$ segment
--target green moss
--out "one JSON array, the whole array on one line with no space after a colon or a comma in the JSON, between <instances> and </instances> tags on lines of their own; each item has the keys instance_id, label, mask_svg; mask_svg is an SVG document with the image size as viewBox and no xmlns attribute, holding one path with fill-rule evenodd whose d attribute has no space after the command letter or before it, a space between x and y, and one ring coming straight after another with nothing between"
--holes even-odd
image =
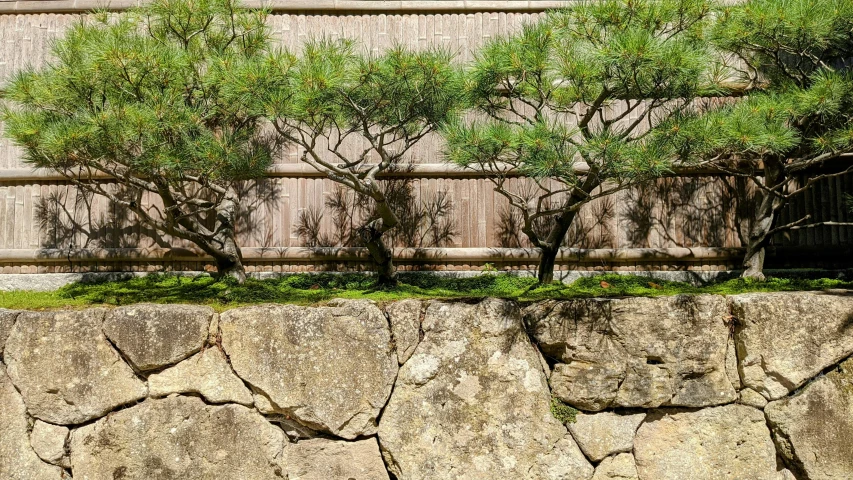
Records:
<instances>
[{"instance_id":1,"label":"green moss","mask_svg":"<svg viewBox=\"0 0 853 480\"><path fill-rule=\"evenodd\" d=\"M225 280L220 281L208 276L192 277L158 274L112 282L71 284L54 292L0 292L0 307L23 309L79 308L89 305L120 305L143 302L206 304L221 310L247 304L270 302L277 303L318 304L333 298L365 298L384 303L405 298L474 299L489 297L507 298L524 302L545 299L563 299L597 297L654 296L707 293L728 294L751 292L816 290L831 288L853 288L853 282L828 279L817 280L772 278L762 282L738 279L697 287L685 283L651 280L645 277L610 274L580 279L569 285L559 283L537 286L536 279L503 274L486 273L475 277L459 278L440 277L429 273L400 273L400 286L390 289L377 288L374 278L365 274L294 274L266 280L249 279L241 285Z\"/></svg>"},{"instance_id":2,"label":"green moss","mask_svg":"<svg viewBox=\"0 0 853 480\"><path fill-rule=\"evenodd\" d=\"M0 291L0 308L37 310L67 308L81 308L91 304L82 298L67 298L63 297L56 292L11 291Z\"/></svg>"},{"instance_id":3,"label":"green moss","mask_svg":"<svg viewBox=\"0 0 853 480\"><path fill-rule=\"evenodd\" d=\"M556 397L552 395L550 406L550 411L554 417L564 424L575 423L578 410L566 404Z\"/></svg>"}]
</instances>

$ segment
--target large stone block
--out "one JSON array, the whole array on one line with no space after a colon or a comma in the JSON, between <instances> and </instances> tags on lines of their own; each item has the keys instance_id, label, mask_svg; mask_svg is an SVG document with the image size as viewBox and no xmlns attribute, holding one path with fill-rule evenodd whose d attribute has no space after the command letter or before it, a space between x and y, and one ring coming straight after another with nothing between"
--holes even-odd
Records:
<instances>
[{"instance_id":1,"label":"large stone block","mask_svg":"<svg viewBox=\"0 0 853 480\"><path fill-rule=\"evenodd\" d=\"M800 472L802 478L813 480L845 479L853 478L853 359L849 359L836 370L811 382L799 393L791 397L769 403L764 410L780 451L787 463Z\"/></svg>"},{"instance_id":2,"label":"large stone block","mask_svg":"<svg viewBox=\"0 0 853 480\"><path fill-rule=\"evenodd\" d=\"M733 314L738 323L736 334L740 374L744 384L771 400L781 398L800 386L826 368L837 363L853 353L853 297L815 292L748 293L729 297Z\"/></svg>"},{"instance_id":3,"label":"large stone block","mask_svg":"<svg viewBox=\"0 0 853 480\"><path fill-rule=\"evenodd\" d=\"M575 422L568 424L569 430L583 452L592 462L599 462L613 454L632 451L635 432L646 416L642 413L624 415L611 412L602 412L593 414L578 413Z\"/></svg>"},{"instance_id":4,"label":"large stone block","mask_svg":"<svg viewBox=\"0 0 853 480\"><path fill-rule=\"evenodd\" d=\"M234 309L223 313L220 318L222 343L236 373L269 399L273 411L283 413L307 426L349 439L376 433L376 420L390 394L398 367L397 360L393 350L388 322L376 305L368 301L339 301L327 307L302 307L291 305L265 305Z\"/></svg>"},{"instance_id":5,"label":"large stone block","mask_svg":"<svg viewBox=\"0 0 853 480\"><path fill-rule=\"evenodd\" d=\"M606 458L597 466L592 480L639 480L635 461L633 456L628 453L620 453L618 455Z\"/></svg>"},{"instance_id":6,"label":"large stone block","mask_svg":"<svg viewBox=\"0 0 853 480\"><path fill-rule=\"evenodd\" d=\"M186 305L136 304L117 308L108 312L103 326L105 334L137 369L143 371L161 368L178 362L201 350L207 338L209 325L215 312L209 307Z\"/></svg>"},{"instance_id":7,"label":"large stone block","mask_svg":"<svg viewBox=\"0 0 853 480\"><path fill-rule=\"evenodd\" d=\"M64 477L62 469L42 461L31 447L26 414L26 408L21 397L12 384L0 362L0 479L7 480L60 480Z\"/></svg>"},{"instance_id":8,"label":"large stone block","mask_svg":"<svg viewBox=\"0 0 853 480\"><path fill-rule=\"evenodd\" d=\"M351 479L364 480L388 480L389 476L385 468L375 437L362 440L352 441L344 441L319 438L309 439L286 445L283 454L283 462L286 478L297 480L347 480Z\"/></svg>"},{"instance_id":9,"label":"large stone block","mask_svg":"<svg viewBox=\"0 0 853 480\"><path fill-rule=\"evenodd\" d=\"M609 407L708 406L727 403L735 400L737 395L726 373L726 353L729 334L727 305L724 297L709 295L614 299L582 299L567 301L548 301L535 304L525 310L525 318L544 354L557 362L550 379L553 392L566 403L587 411L598 411Z\"/></svg>"},{"instance_id":10,"label":"large stone block","mask_svg":"<svg viewBox=\"0 0 853 480\"><path fill-rule=\"evenodd\" d=\"M31 415L50 423L64 425L81 423L103 416L117 407L135 402L147 396L147 389L105 338L101 328L105 311L101 308L77 311L25 312L20 314L7 341L5 355L9 376L20 391Z\"/></svg>"},{"instance_id":11,"label":"large stone block","mask_svg":"<svg viewBox=\"0 0 853 480\"><path fill-rule=\"evenodd\" d=\"M421 319L423 312L423 301L412 299L407 299L390 304L386 308L396 349L398 360L401 365L407 361L412 355L420 340L420 333Z\"/></svg>"},{"instance_id":12,"label":"large stone block","mask_svg":"<svg viewBox=\"0 0 853 480\"><path fill-rule=\"evenodd\" d=\"M550 395L537 352L525 333L518 308L513 302L488 299L476 304L432 302L428 305L422 324L424 336L412 356L401 368L392 396L380 422L379 441L389 467L398 478L409 480L436 480L464 478L471 480L491 480L497 478L530 479L589 479L593 470L563 426L550 414Z\"/></svg>"},{"instance_id":13,"label":"large stone block","mask_svg":"<svg viewBox=\"0 0 853 480\"><path fill-rule=\"evenodd\" d=\"M640 480L780 480L782 473L777 471L776 453L762 412L754 408L740 405L728 405L692 411L662 410L650 412L638 430L634 442L634 455Z\"/></svg>"},{"instance_id":14,"label":"large stone block","mask_svg":"<svg viewBox=\"0 0 853 480\"><path fill-rule=\"evenodd\" d=\"M153 397L164 397L174 393L197 393L203 396L209 403L237 403L249 406L253 404L252 393L234 373L228 364L224 354L219 348L212 347L156 374L148 376L149 395Z\"/></svg>"},{"instance_id":15,"label":"large stone block","mask_svg":"<svg viewBox=\"0 0 853 480\"><path fill-rule=\"evenodd\" d=\"M186 480L229 479L278 480L285 478L280 464L284 438L283 432L254 410L238 405L210 406L195 397L176 396L167 399L149 400L140 404L114 413L93 423L74 430L71 436L71 460L75 479L82 480L118 479L125 480L179 479Z\"/></svg>"}]
</instances>

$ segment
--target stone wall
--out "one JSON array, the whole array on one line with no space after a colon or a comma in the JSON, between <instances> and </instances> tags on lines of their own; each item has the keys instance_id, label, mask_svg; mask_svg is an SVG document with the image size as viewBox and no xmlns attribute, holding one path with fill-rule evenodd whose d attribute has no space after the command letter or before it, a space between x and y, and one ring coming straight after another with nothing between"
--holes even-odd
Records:
<instances>
[{"instance_id":1,"label":"stone wall","mask_svg":"<svg viewBox=\"0 0 853 480\"><path fill-rule=\"evenodd\" d=\"M233 309L220 314L201 306L135 305L110 309L40 312L0 311L0 479L287 479L291 480L458 479L638 480L695 479L851 479L853 468L853 296L829 292L546 301L525 306L492 298L477 303L408 300L380 306L368 301L334 301L323 307L264 305ZM562 402L580 410L575 419L565 425L551 413Z\"/></svg>"}]
</instances>

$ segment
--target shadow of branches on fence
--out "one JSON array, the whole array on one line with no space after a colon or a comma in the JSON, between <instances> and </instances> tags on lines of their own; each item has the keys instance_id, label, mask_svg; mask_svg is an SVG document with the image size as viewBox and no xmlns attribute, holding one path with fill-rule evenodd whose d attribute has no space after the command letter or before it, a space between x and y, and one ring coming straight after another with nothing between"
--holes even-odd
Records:
<instances>
[{"instance_id":1,"label":"shadow of branches on fence","mask_svg":"<svg viewBox=\"0 0 853 480\"><path fill-rule=\"evenodd\" d=\"M612 197L603 197L584 206L574 220L563 242L563 247L591 249L596 248L615 248L615 235L613 229L613 220L616 214L616 200ZM531 248L532 245L522 230L524 224L522 216L519 210L505 204L498 210L495 227L496 235L499 247L510 248ZM553 221L553 217L544 216L539 218L534 222L533 229L539 237L546 237Z\"/></svg>"},{"instance_id":2,"label":"shadow of branches on fence","mask_svg":"<svg viewBox=\"0 0 853 480\"><path fill-rule=\"evenodd\" d=\"M686 178L666 178L636 186L625 192L625 208L620 217L620 225L625 234L625 240L629 245L639 248L714 246L738 246L741 238L727 238L731 232L737 231L740 237L739 225L750 207L752 199L749 195L738 195L737 188L743 187L733 184L731 179L718 177L710 181L706 178L690 177Z\"/></svg>"},{"instance_id":3,"label":"shadow of branches on fence","mask_svg":"<svg viewBox=\"0 0 853 480\"><path fill-rule=\"evenodd\" d=\"M411 178L381 180L384 194L399 220L398 227L388 232L388 244L395 247L410 247L415 248L442 247L450 245L457 234L456 223L453 217L454 206L447 191L442 191L418 196ZM306 247L355 247L364 246L357 233L361 227L379 216L372 200L368 197L337 185L326 199L323 207L313 205L301 210L293 230Z\"/></svg>"},{"instance_id":4,"label":"shadow of branches on fence","mask_svg":"<svg viewBox=\"0 0 853 480\"><path fill-rule=\"evenodd\" d=\"M193 246L182 239L175 239L138 221L135 214L122 205L77 187L68 185L39 198L34 205L34 216L40 231L40 246L42 251L55 250L81 251L96 249L123 249L155 247L165 249L179 249L184 250ZM244 242L248 239L259 245L273 241L269 223L257 218L263 207L274 208L280 196L280 187L270 178L237 182L234 186L241 201L238 207L236 227L238 235ZM107 187L121 199L137 198L133 189L115 182L107 182ZM151 214L162 218L162 204L158 199L144 196ZM215 220L212 214L201 218L202 225L212 227Z\"/></svg>"}]
</instances>

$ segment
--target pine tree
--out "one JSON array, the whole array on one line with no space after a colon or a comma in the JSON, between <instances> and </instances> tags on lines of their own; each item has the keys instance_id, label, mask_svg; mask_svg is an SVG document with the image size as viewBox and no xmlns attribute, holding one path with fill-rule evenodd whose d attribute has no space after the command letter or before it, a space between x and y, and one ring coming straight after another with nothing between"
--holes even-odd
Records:
<instances>
[{"instance_id":1,"label":"pine tree","mask_svg":"<svg viewBox=\"0 0 853 480\"><path fill-rule=\"evenodd\" d=\"M386 286L397 284L392 252L386 240L386 233L400 226L399 210L378 179L379 174L402 170L411 162L409 151L421 140L451 119L459 105L460 90L458 69L451 64L452 55L442 49L415 51L399 46L378 54L363 54L356 43L350 40L321 38L310 41L296 54L282 51L234 70L235 81L233 95L241 101L253 101L253 111L268 117L282 142L301 148L300 159L338 184L373 202L371 216L356 229L361 243L366 246L377 268L379 284Z\"/></svg>"},{"instance_id":2,"label":"pine tree","mask_svg":"<svg viewBox=\"0 0 853 480\"><path fill-rule=\"evenodd\" d=\"M270 45L264 10L241 10L233 0L158 0L117 16L104 12L82 17L53 47L53 60L47 65L18 73L5 88L7 103L2 115L6 134L24 149L25 158L31 165L55 170L85 191L102 195L118 206L133 212L141 224L193 243L216 260L219 273L243 281L245 273L235 235L235 217L240 200L234 185L242 180L261 177L272 160L275 145L263 133L262 116L249 112L246 105L222 95L231 67L263 54ZM162 207L143 205L144 194L160 197ZM93 178L105 175L116 178L117 190Z\"/></svg>"},{"instance_id":3,"label":"pine tree","mask_svg":"<svg viewBox=\"0 0 853 480\"><path fill-rule=\"evenodd\" d=\"M658 133L659 126L682 112L696 108L695 97L714 92L713 62L703 37L713 6L705 0L603 0L576 5L550 14L538 23L525 25L519 33L490 41L482 50L466 75L466 91L475 119L460 120L444 129L447 161L486 173L497 191L522 215L522 231L541 254L538 276L540 283L552 282L555 260L580 207L593 200L666 173L675 155L673 138ZM529 176L528 188L517 188L507 179L519 173Z\"/></svg>"},{"instance_id":4,"label":"pine tree","mask_svg":"<svg viewBox=\"0 0 853 480\"><path fill-rule=\"evenodd\" d=\"M853 152L853 75L849 68L853 55L853 0L749 0L720 10L713 32L714 45L731 59L730 68L737 80L746 87L747 97L698 117L688 116L673 123L675 137L680 137L682 154L701 165L749 182L758 193L756 205L751 214L742 219L739 232L746 247L743 277L763 279L765 250L775 233L793 229L810 228L834 222L813 222L808 215L783 225L778 225L778 213L793 199L824 179L853 171L853 162L843 154ZM742 192L740 202L749 200Z\"/></svg>"}]
</instances>

